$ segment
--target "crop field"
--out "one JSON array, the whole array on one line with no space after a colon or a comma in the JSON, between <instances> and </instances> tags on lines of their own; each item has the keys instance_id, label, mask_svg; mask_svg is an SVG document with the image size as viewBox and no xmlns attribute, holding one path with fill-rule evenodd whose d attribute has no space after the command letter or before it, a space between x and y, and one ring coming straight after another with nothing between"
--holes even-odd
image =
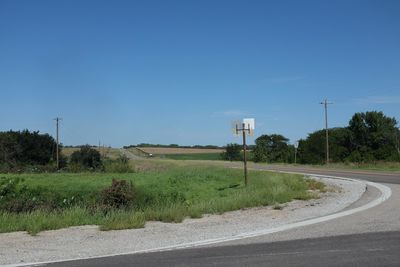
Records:
<instances>
[{"instance_id":1,"label":"crop field","mask_svg":"<svg viewBox=\"0 0 400 267\"><path fill-rule=\"evenodd\" d=\"M224 151L224 149L209 149L189 148L175 148L155 147L140 147L140 149L150 154L157 155L178 154L203 154L216 153L220 153Z\"/></svg>"},{"instance_id":2,"label":"crop field","mask_svg":"<svg viewBox=\"0 0 400 267\"><path fill-rule=\"evenodd\" d=\"M4 197L0 200L0 232L27 231L32 234L45 230L62 228L70 226L93 224L99 225L101 230L135 228L144 227L146 221L179 222L188 217L197 218L205 214L221 213L256 206L279 205L295 199L308 199L318 197L318 192L324 190L324 184L306 179L299 175L253 171L249 172L249 187L244 187L243 182L242 171L237 169L230 169L219 166L201 162L197 163L192 162L150 159L146 160L131 161L134 172L128 173L113 173L97 172L73 173L4 174L0 174L0 188ZM133 200L127 206L116 208L104 208L104 203L101 199L110 187L113 179L124 180L133 187Z\"/></svg>"},{"instance_id":3,"label":"crop field","mask_svg":"<svg viewBox=\"0 0 400 267\"><path fill-rule=\"evenodd\" d=\"M221 153L192 153L188 154L167 154L161 156L168 159L181 160L222 160Z\"/></svg>"}]
</instances>

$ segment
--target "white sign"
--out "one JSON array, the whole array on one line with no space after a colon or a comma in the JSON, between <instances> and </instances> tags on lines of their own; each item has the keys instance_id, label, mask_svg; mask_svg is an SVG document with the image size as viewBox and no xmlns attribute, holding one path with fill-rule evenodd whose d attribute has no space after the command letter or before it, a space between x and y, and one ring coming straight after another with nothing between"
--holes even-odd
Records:
<instances>
[{"instance_id":1,"label":"white sign","mask_svg":"<svg viewBox=\"0 0 400 267\"><path fill-rule=\"evenodd\" d=\"M237 136L244 132L249 135L253 135L254 134L255 124L255 119L253 118L246 118L241 121L239 120L232 122L232 130L233 134Z\"/></svg>"}]
</instances>

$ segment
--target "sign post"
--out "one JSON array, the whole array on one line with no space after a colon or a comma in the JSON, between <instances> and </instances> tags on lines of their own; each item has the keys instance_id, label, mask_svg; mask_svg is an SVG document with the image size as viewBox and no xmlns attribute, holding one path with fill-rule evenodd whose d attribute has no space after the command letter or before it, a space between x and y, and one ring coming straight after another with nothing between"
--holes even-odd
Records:
<instances>
[{"instance_id":1,"label":"sign post","mask_svg":"<svg viewBox=\"0 0 400 267\"><path fill-rule=\"evenodd\" d=\"M248 183L247 162L247 149L246 138L246 134L251 136L254 134L254 130L255 122L254 118L246 118L248 119L243 119L243 121L237 121L233 122L232 127L233 133L237 136L239 136L239 133L242 132L243 142L243 150L244 156L243 154L244 166L244 175L245 185L246 187Z\"/></svg>"},{"instance_id":2,"label":"sign post","mask_svg":"<svg viewBox=\"0 0 400 267\"><path fill-rule=\"evenodd\" d=\"M299 145L299 141L297 141L294 143L295 153L294 164L298 163L297 162L297 150Z\"/></svg>"}]
</instances>

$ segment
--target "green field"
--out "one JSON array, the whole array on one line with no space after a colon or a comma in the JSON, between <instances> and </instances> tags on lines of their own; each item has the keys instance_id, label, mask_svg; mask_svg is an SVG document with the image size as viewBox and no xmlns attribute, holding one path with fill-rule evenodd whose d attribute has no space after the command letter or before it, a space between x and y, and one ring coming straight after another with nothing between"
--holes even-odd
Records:
<instances>
[{"instance_id":1,"label":"green field","mask_svg":"<svg viewBox=\"0 0 400 267\"><path fill-rule=\"evenodd\" d=\"M222 160L220 153L194 153L190 154L168 154L162 155L162 157L170 159L179 160Z\"/></svg>"},{"instance_id":2,"label":"green field","mask_svg":"<svg viewBox=\"0 0 400 267\"><path fill-rule=\"evenodd\" d=\"M43 230L60 228L77 225L96 224L103 230L133 228L143 227L146 221L155 220L166 222L180 222L187 217L197 218L206 213L219 213L249 207L271 205L288 202L294 199L309 199L317 196L307 189L324 189L323 184L313 182L298 175L263 172L250 172L249 187L243 187L242 171L204 164L189 162L175 162L149 160L140 162L133 173L116 174L110 173L92 173L4 174L0 174L0 179L6 184L17 179L23 179L18 186L28 192L29 199L16 197L14 205L19 205L32 202L41 203L40 207L29 212L0 212L0 232L27 231L33 234ZM132 182L135 188L135 200L128 208L104 212L98 209L96 205L100 192L105 188L110 185L113 178L124 179Z\"/></svg>"}]
</instances>

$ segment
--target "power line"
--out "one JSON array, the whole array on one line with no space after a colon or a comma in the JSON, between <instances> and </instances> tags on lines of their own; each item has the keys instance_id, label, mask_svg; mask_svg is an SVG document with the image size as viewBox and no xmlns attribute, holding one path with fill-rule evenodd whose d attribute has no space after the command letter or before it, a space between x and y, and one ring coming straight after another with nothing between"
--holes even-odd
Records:
<instances>
[{"instance_id":1,"label":"power line","mask_svg":"<svg viewBox=\"0 0 400 267\"><path fill-rule=\"evenodd\" d=\"M323 105L324 105L325 111L325 122L326 140L326 163L328 166L329 162L329 141L328 124L328 106L329 104L333 104L332 102L328 102L328 100L326 99L322 102L319 103Z\"/></svg>"}]
</instances>

